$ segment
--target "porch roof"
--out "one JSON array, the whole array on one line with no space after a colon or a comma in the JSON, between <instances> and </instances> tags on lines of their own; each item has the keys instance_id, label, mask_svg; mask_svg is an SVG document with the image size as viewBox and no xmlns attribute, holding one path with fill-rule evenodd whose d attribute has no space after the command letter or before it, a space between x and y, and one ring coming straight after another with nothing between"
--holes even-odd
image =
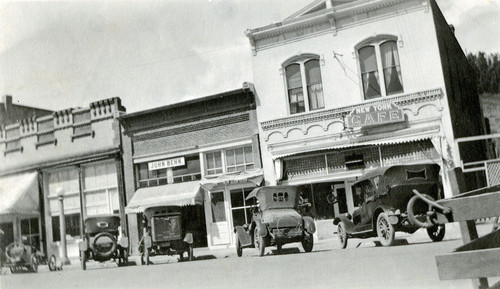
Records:
<instances>
[{"instance_id":1,"label":"porch roof","mask_svg":"<svg viewBox=\"0 0 500 289\"><path fill-rule=\"evenodd\" d=\"M38 172L28 172L30 173L19 174L3 177L0 178L0 215L11 215L9 214L27 215L40 214L39 201L38 178Z\"/></svg>"}]
</instances>

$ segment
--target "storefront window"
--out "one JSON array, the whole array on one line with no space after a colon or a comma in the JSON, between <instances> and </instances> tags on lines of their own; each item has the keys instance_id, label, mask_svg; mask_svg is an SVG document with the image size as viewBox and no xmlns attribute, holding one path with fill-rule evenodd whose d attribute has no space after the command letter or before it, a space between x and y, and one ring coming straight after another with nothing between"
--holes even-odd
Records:
<instances>
[{"instance_id":1,"label":"storefront window","mask_svg":"<svg viewBox=\"0 0 500 289\"><path fill-rule=\"evenodd\" d=\"M71 237L80 238L80 214L76 213L78 214L73 214L65 215L65 219L66 235L70 235ZM60 227L59 216L52 216L52 227L53 241L56 242L61 240L60 237Z\"/></svg>"},{"instance_id":2,"label":"storefront window","mask_svg":"<svg viewBox=\"0 0 500 289\"><path fill-rule=\"evenodd\" d=\"M239 226L250 223L252 218L252 209L256 207L255 203L253 198L247 201L246 198L253 188L248 188L246 189L238 189L230 191L231 199L231 203L233 222L233 226Z\"/></svg>"},{"instance_id":3,"label":"storefront window","mask_svg":"<svg viewBox=\"0 0 500 289\"><path fill-rule=\"evenodd\" d=\"M33 218L29 219L25 219L21 220L21 236L23 244L28 245L30 245L38 249L40 249L40 238L39 225L38 218Z\"/></svg>"},{"instance_id":4,"label":"storefront window","mask_svg":"<svg viewBox=\"0 0 500 289\"><path fill-rule=\"evenodd\" d=\"M209 175L221 174L223 172L222 161L222 156L220 150L219 152L215 152L209 153L206 154L207 172L208 176Z\"/></svg>"},{"instance_id":5,"label":"storefront window","mask_svg":"<svg viewBox=\"0 0 500 289\"><path fill-rule=\"evenodd\" d=\"M253 159L252 146L247 147L234 149L226 150L226 158L227 172L231 172L242 171L254 168L254 163Z\"/></svg>"},{"instance_id":6,"label":"storefront window","mask_svg":"<svg viewBox=\"0 0 500 289\"><path fill-rule=\"evenodd\" d=\"M173 182L178 183L191 181L200 180L201 178L201 172L199 156L197 154L196 156L186 157L184 166L176 167L172 168L174 177Z\"/></svg>"},{"instance_id":7,"label":"storefront window","mask_svg":"<svg viewBox=\"0 0 500 289\"><path fill-rule=\"evenodd\" d=\"M168 183L167 180L167 169L149 170L148 167L148 163L142 163L137 165L137 166L139 173L139 187L147 187L163 185Z\"/></svg>"},{"instance_id":8,"label":"storefront window","mask_svg":"<svg viewBox=\"0 0 500 289\"><path fill-rule=\"evenodd\" d=\"M334 204L328 203L328 195L332 194L333 188L334 183L327 182L329 183L324 183L308 184L299 186L299 191L303 199L307 199L309 203L313 206L312 211L313 217L320 220L323 219L330 219L335 217L334 208Z\"/></svg>"}]
</instances>

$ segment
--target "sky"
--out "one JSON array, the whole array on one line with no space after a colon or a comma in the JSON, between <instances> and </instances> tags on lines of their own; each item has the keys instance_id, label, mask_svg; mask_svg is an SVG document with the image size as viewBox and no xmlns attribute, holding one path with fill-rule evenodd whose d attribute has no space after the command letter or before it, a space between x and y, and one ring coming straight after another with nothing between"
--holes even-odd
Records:
<instances>
[{"instance_id":1,"label":"sky","mask_svg":"<svg viewBox=\"0 0 500 289\"><path fill-rule=\"evenodd\" d=\"M88 106L90 102L118 96L129 113L139 111L240 88L245 81L252 82L251 55L250 43L244 34L246 29L259 27L281 21L307 5L314 0L169 0L165 1L72 1L0 2L0 95L11 95L16 104L53 110ZM473 52L500 53L500 0L436 0L447 20L455 26L457 39L466 53Z\"/></svg>"}]
</instances>

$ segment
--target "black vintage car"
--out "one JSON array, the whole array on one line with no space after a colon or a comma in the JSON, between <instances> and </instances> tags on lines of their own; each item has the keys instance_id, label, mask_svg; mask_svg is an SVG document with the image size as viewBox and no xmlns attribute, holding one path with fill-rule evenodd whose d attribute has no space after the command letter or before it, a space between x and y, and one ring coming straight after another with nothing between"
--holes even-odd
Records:
<instances>
[{"instance_id":1,"label":"black vintage car","mask_svg":"<svg viewBox=\"0 0 500 289\"><path fill-rule=\"evenodd\" d=\"M258 207L254 211L251 224L247 224L243 226L237 226L233 229L237 236L236 243L237 256L242 257L242 248L253 247L257 248L259 256L264 255L266 246L277 246L278 252L280 252L284 244L296 242L301 242L305 252L311 252L314 244L313 235L316 230L314 221L311 217L302 215L302 207L308 204L302 204L297 186L270 186L256 188L248 195L246 199L257 198Z\"/></svg>"},{"instance_id":2,"label":"black vintage car","mask_svg":"<svg viewBox=\"0 0 500 289\"><path fill-rule=\"evenodd\" d=\"M104 262L112 259L117 262L119 266L128 265L128 238L120 234L120 215L100 215L86 218L84 223L85 227L84 239L80 244L81 268L86 271L86 264L88 260L94 260L100 262Z\"/></svg>"},{"instance_id":3,"label":"black vintage car","mask_svg":"<svg viewBox=\"0 0 500 289\"><path fill-rule=\"evenodd\" d=\"M430 200L442 199L442 190L439 173L440 167L435 164L419 164L417 165L406 165L378 168L359 178L352 188L355 202L358 207L352 214L347 214L336 217L332 223L337 226L337 233L342 248L346 248L348 238L361 238L378 237L382 246L389 246L393 244L395 231L400 231L412 233L421 228L426 228L429 236L433 241L441 241L445 234L445 226L433 221L434 216L428 214L429 205L420 198L424 197Z\"/></svg>"},{"instance_id":4,"label":"black vintage car","mask_svg":"<svg viewBox=\"0 0 500 289\"><path fill-rule=\"evenodd\" d=\"M181 206L160 206L150 207L144 210L143 217L143 235L140 241L139 248L141 255L141 265L149 265L149 260L151 256L162 255L172 255L179 254L182 261L184 258L184 253L187 252L189 261L194 260L193 249L193 245L194 241L192 232L187 232L181 211Z\"/></svg>"}]
</instances>

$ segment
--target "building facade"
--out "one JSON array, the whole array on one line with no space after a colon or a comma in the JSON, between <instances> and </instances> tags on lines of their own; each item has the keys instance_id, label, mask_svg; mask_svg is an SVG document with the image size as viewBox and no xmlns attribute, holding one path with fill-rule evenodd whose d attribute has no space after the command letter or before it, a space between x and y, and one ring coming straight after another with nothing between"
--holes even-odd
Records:
<instances>
[{"instance_id":1,"label":"building facade","mask_svg":"<svg viewBox=\"0 0 500 289\"><path fill-rule=\"evenodd\" d=\"M126 225L124 216L123 179L121 153L121 131L117 118L126 111L118 97L90 103L89 107L67 109L44 116L28 118L20 122L2 127L0 131L0 144L2 148L0 156L0 178L2 203L0 211L3 231L12 232L12 240L26 240L43 252L51 254L61 249L59 220L60 210L59 192L63 196L68 255L70 259L79 257L79 244L83 235L83 220L89 215L118 214L122 216L122 233L125 234Z\"/></svg>"},{"instance_id":2,"label":"building facade","mask_svg":"<svg viewBox=\"0 0 500 289\"><path fill-rule=\"evenodd\" d=\"M296 184L301 186L305 197L313 204L320 238L330 236L332 231L331 219L340 214L353 211L360 202L351 192L351 184L361 175L373 168L402 164L425 163L440 163L443 172L460 164L464 157L459 154L454 138L483 134L482 117L477 92L466 58L434 0L369 0L347 1L324 0L314 2L281 22L248 30L246 34L252 46L254 79L258 101L257 112L266 185ZM465 158L485 154L484 148L469 145ZM444 173L445 196L452 195ZM337 197L338 203L330 204L328 197L333 194Z\"/></svg>"},{"instance_id":3,"label":"building facade","mask_svg":"<svg viewBox=\"0 0 500 289\"><path fill-rule=\"evenodd\" d=\"M232 229L235 225L241 225L249 221L249 210L253 204L245 202L245 196L255 187L261 184L263 176L259 146L258 133L253 86L245 82L242 88L192 100L125 115L120 118L125 134L124 153L128 222L132 253L136 254L142 231L141 225L142 213L147 206L164 205L180 205L191 221L187 226L194 232L195 246L226 247L235 244Z\"/></svg>"},{"instance_id":4,"label":"building facade","mask_svg":"<svg viewBox=\"0 0 500 289\"><path fill-rule=\"evenodd\" d=\"M7 125L16 123L29 118L35 117L40 117L52 114L53 111L32 107L12 103L12 96L8 95L2 95L2 102L0 102L0 125Z\"/></svg>"}]
</instances>

